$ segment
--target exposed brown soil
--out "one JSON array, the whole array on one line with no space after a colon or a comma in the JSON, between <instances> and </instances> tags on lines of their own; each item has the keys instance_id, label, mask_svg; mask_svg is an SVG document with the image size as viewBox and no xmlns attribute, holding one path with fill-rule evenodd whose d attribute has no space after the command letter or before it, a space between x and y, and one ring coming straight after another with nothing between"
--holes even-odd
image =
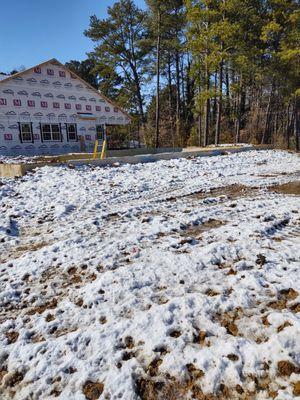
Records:
<instances>
[{"instance_id":1,"label":"exposed brown soil","mask_svg":"<svg viewBox=\"0 0 300 400\"><path fill-rule=\"evenodd\" d=\"M200 382L204 375L203 371L199 370L192 364L186 364L188 378L184 381L179 381L175 378L169 375L150 377L140 377L136 379L136 392L141 400L182 400L190 398L197 400L257 400L257 393L264 391L270 399L274 398L279 394L275 391L271 391L270 386L272 381L266 372L262 377L250 376L247 379L255 382L255 388L252 392L243 389L239 384L234 387L228 387L223 383L220 384L216 394L209 393L207 394L203 393ZM299 387L294 384L294 390L296 391Z\"/></svg>"},{"instance_id":2,"label":"exposed brown soil","mask_svg":"<svg viewBox=\"0 0 300 400\"><path fill-rule=\"evenodd\" d=\"M299 293L297 291L292 288L287 288L289 289L284 289L280 290L279 294L281 298L283 298L287 300L294 300L298 297Z\"/></svg>"},{"instance_id":3,"label":"exposed brown soil","mask_svg":"<svg viewBox=\"0 0 300 400\"><path fill-rule=\"evenodd\" d=\"M285 322L277 328L277 331L278 333L282 331L286 328L292 326L294 326L289 322L287 321Z\"/></svg>"},{"instance_id":4,"label":"exposed brown soil","mask_svg":"<svg viewBox=\"0 0 300 400\"><path fill-rule=\"evenodd\" d=\"M239 357L235 354L228 354L227 357L229 360L234 361L238 361L239 359Z\"/></svg>"},{"instance_id":5,"label":"exposed brown soil","mask_svg":"<svg viewBox=\"0 0 300 400\"><path fill-rule=\"evenodd\" d=\"M203 330L201 330L195 334L193 339L193 343L197 343L201 345L202 347L205 343L205 341L207 337L207 332Z\"/></svg>"},{"instance_id":6,"label":"exposed brown soil","mask_svg":"<svg viewBox=\"0 0 300 400\"><path fill-rule=\"evenodd\" d=\"M14 247L4 253L0 259L0 263L4 262L3 263L12 258L17 259L21 257L28 252L33 252L39 250L44 247L49 245L52 243L41 241L43 242L30 243Z\"/></svg>"},{"instance_id":7,"label":"exposed brown soil","mask_svg":"<svg viewBox=\"0 0 300 400\"><path fill-rule=\"evenodd\" d=\"M292 288L287 288L289 289L283 289L279 291L278 299L275 300L268 303L267 306L273 308L273 309L282 310L288 307L289 308L294 312L299 312L296 310L300 309L300 303L297 303L289 306L287 303L290 301L294 300L298 297L299 293Z\"/></svg>"},{"instance_id":8,"label":"exposed brown soil","mask_svg":"<svg viewBox=\"0 0 300 400\"><path fill-rule=\"evenodd\" d=\"M298 381L294 383L293 391L293 395L296 396L300 396L300 381Z\"/></svg>"},{"instance_id":9,"label":"exposed brown soil","mask_svg":"<svg viewBox=\"0 0 300 400\"><path fill-rule=\"evenodd\" d=\"M55 298L54 297L51 301L47 302L40 306L38 306L34 308L29 311L28 310L28 315L32 315L37 314L35 313L41 314L45 311L49 309L55 309L57 306L57 299Z\"/></svg>"},{"instance_id":10,"label":"exposed brown soil","mask_svg":"<svg viewBox=\"0 0 300 400\"><path fill-rule=\"evenodd\" d=\"M209 197L213 196L215 197L222 196L226 196L230 199L235 199L244 196L250 195L256 192L256 188L252 188L244 185L238 184L229 185L229 186L213 189L204 193L204 197Z\"/></svg>"},{"instance_id":11,"label":"exposed brown soil","mask_svg":"<svg viewBox=\"0 0 300 400\"><path fill-rule=\"evenodd\" d=\"M237 308L229 312L224 313L221 315L218 314L215 316L216 320L219 320L221 326L222 326L226 329L227 333L234 336L238 336L239 333L238 328L236 322L242 315L243 317L243 310L239 308Z\"/></svg>"},{"instance_id":12,"label":"exposed brown soil","mask_svg":"<svg viewBox=\"0 0 300 400\"><path fill-rule=\"evenodd\" d=\"M147 369L148 374L152 377L156 376L158 373L159 366L162 364L163 360L159 359L154 359L149 365Z\"/></svg>"},{"instance_id":13,"label":"exposed brown soil","mask_svg":"<svg viewBox=\"0 0 300 400\"><path fill-rule=\"evenodd\" d=\"M180 232L180 235L184 237L192 237L197 238L204 232L215 229L223 225L225 225L226 222L218 220L213 219L209 219L209 220L201 224L197 225L191 225L186 228Z\"/></svg>"},{"instance_id":14,"label":"exposed brown soil","mask_svg":"<svg viewBox=\"0 0 300 400\"><path fill-rule=\"evenodd\" d=\"M6 332L5 335L7 337L9 345L10 344L15 343L17 340L19 336L19 333L15 331L9 331L11 332Z\"/></svg>"},{"instance_id":15,"label":"exposed brown soil","mask_svg":"<svg viewBox=\"0 0 300 400\"><path fill-rule=\"evenodd\" d=\"M169 332L169 336L175 338L177 338L181 336L181 332L178 330L171 330L173 331Z\"/></svg>"},{"instance_id":16,"label":"exposed brown soil","mask_svg":"<svg viewBox=\"0 0 300 400\"><path fill-rule=\"evenodd\" d=\"M243 185L238 184L235 184L224 187L211 189L208 191L202 189L193 193L176 196L170 195L165 201L175 201L178 199L187 197L193 200L202 200L208 197L212 197L225 196L230 199L235 199L244 196L252 195L256 193L256 188L250 187Z\"/></svg>"},{"instance_id":17,"label":"exposed brown soil","mask_svg":"<svg viewBox=\"0 0 300 400\"><path fill-rule=\"evenodd\" d=\"M8 374L7 375L5 381L5 386L8 387L13 387L20 383L24 378L24 376L21 372L15 371L15 372Z\"/></svg>"},{"instance_id":18,"label":"exposed brown soil","mask_svg":"<svg viewBox=\"0 0 300 400\"><path fill-rule=\"evenodd\" d=\"M289 361L286 361L282 360L284 361L280 361L277 363L277 367L278 375L281 376L289 376L293 373L295 373L299 372L299 368L297 368L297 366Z\"/></svg>"},{"instance_id":19,"label":"exposed brown soil","mask_svg":"<svg viewBox=\"0 0 300 400\"><path fill-rule=\"evenodd\" d=\"M187 398L189 390L192 392L192 398L199 400L220 400L225 397L217 397L213 395L208 394L208 395L203 394L201 388L195 385L191 382L185 383L181 383L177 381L172 377L162 380L155 379L155 380L150 379L141 377L136 382L136 389L137 393L142 400L176 400L183 399Z\"/></svg>"},{"instance_id":20,"label":"exposed brown soil","mask_svg":"<svg viewBox=\"0 0 300 400\"><path fill-rule=\"evenodd\" d=\"M96 382L88 381L84 384L83 388L83 392L87 400L98 400L102 393L103 393L104 387L103 383L99 382Z\"/></svg>"},{"instance_id":21,"label":"exposed brown soil","mask_svg":"<svg viewBox=\"0 0 300 400\"><path fill-rule=\"evenodd\" d=\"M288 308L294 313L299 313L300 311L300 303L296 303L292 305Z\"/></svg>"},{"instance_id":22,"label":"exposed brown soil","mask_svg":"<svg viewBox=\"0 0 300 400\"><path fill-rule=\"evenodd\" d=\"M202 378L205 374L203 371L197 368L196 368L194 364L190 363L191 364L187 364L186 367L188 372L191 377L192 380L198 379Z\"/></svg>"},{"instance_id":23,"label":"exposed brown soil","mask_svg":"<svg viewBox=\"0 0 300 400\"><path fill-rule=\"evenodd\" d=\"M270 187L269 190L277 193L284 194L300 196L300 181L293 181L295 182L286 183L288 184L277 185Z\"/></svg>"}]
</instances>

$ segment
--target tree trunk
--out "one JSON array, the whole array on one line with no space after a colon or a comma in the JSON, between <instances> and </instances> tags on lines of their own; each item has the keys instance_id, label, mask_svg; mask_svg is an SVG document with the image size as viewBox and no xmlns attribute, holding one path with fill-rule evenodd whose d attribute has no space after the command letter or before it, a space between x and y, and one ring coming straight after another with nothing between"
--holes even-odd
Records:
<instances>
[{"instance_id":1,"label":"tree trunk","mask_svg":"<svg viewBox=\"0 0 300 400\"><path fill-rule=\"evenodd\" d=\"M229 121L230 118L230 84L229 75L228 66L226 66L225 78L226 86L226 114Z\"/></svg>"},{"instance_id":2,"label":"tree trunk","mask_svg":"<svg viewBox=\"0 0 300 400\"><path fill-rule=\"evenodd\" d=\"M175 146L175 140L174 135L175 137L173 118L173 111L172 92L172 82L171 63L171 58L169 55L168 62L168 93L169 113L169 119L170 129L172 137L172 144L174 148Z\"/></svg>"},{"instance_id":3,"label":"tree trunk","mask_svg":"<svg viewBox=\"0 0 300 400\"><path fill-rule=\"evenodd\" d=\"M217 108L217 73L214 73L214 86L213 84L214 90L213 104L212 109L212 120L214 121L216 120Z\"/></svg>"},{"instance_id":4,"label":"tree trunk","mask_svg":"<svg viewBox=\"0 0 300 400\"><path fill-rule=\"evenodd\" d=\"M272 82L270 94L268 100L268 102L266 114L265 125L263 134L261 142L261 144L267 144L269 141L269 133L270 115L271 105L273 93L273 86L274 88L273 82Z\"/></svg>"},{"instance_id":5,"label":"tree trunk","mask_svg":"<svg viewBox=\"0 0 300 400\"><path fill-rule=\"evenodd\" d=\"M222 109L222 94L223 74L223 59L220 63L219 70L219 90L218 97L217 110L216 123L215 140L215 144L216 146L219 145L220 141L221 121Z\"/></svg>"},{"instance_id":6,"label":"tree trunk","mask_svg":"<svg viewBox=\"0 0 300 400\"><path fill-rule=\"evenodd\" d=\"M198 120L198 146L201 147L201 141L202 125L202 120L201 113L199 113Z\"/></svg>"},{"instance_id":7,"label":"tree trunk","mask_svg":"<svg viewBox=\"0 0 300 400\"><path fill-rule=\"evenodd\" d=\"M240 137L241 121L241 117L242 99L242 95L241 78L240 81L240 85L238 93L237 103L236 108L236 115L237 113L235 124L235 141L236 143L240 143Z\"/></svg>"},{"instance_id":8,"label":"tree trunk","mask_svg":"<svg viewBox=\"0 0 300 400\"><path fill-rule=\"evenodd\" d=\"M295 144L295 149L298 153L300 150L300 112L299 110L300 106L300 102L299 98L295 98L294 117L294 126Z\"/></svg>"},{"instance_id":9,"label":"tree trunk","mask_svg":"<svg viewBox=\"0 0 300 400\"><path fill-rule=\"evenodd\" d=\"M180 110L181 100L180 95L181 97L180 84L180 66L179 53L177 49L175 54L176 74L176 136L179 141L180 133Z\"/></svg>"},{"instance_id":10,"label":"tree trunk","mask_svg":"<svg viewBox=\"0 0 300 400\"><path fill-rule=\"evenodd\" d=\"M159 127L160 123L160 62L161 40L161 12L162 11L158 10L157 15L157 47L156 52L157 50L156 57L156 76L157 80L156 91L156 114L155 135L155 147L157 148L159 147L160 131Z\"/></svg>"},{"instance_id":11,"label":"tree trunk","mask_svg":"<svg viewBox=\"0 0 300 400\"><path fill-rule=\"evenodd\" d=\"M205 119L204 124L205 122L204 131L204 146L205 148L208 144L209 136L209 130L210 110L210 100L209 96L210 86L210 77L208 71L208 69L206 69L206 87L207 97L205 107Z\"/></svg>"}]
</instances>

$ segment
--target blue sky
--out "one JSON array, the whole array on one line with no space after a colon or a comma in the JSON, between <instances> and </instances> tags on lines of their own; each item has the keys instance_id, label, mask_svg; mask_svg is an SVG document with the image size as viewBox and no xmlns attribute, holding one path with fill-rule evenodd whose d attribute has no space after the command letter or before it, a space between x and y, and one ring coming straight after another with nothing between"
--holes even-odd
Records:
<instances>
[{"instance_id":1,"label":"blue sky","mask_svg":"<svg viewBox=\"0 0 300 400\"><path fill-rule=\"evenodd\" d=\"M28 68L53 57L63 62L75 59L81 60L85 58L85 53L93 49L93 42L84 36L83 32L89 26L89 17L94 14L103 19L106 15L107 7L114 4L115 0L10 0L1 1L0 44L0 72L8 72L22 65ZM135 0L136 4L143 6L144 0Z\"/></svg>"}]
</instances>

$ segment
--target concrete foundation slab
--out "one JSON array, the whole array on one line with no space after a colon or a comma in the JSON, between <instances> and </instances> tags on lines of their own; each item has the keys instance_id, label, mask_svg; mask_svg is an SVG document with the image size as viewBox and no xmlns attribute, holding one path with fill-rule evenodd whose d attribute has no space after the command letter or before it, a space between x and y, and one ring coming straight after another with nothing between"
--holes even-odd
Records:
<instances>
[{"instance_id":1,"label":"concrete foundation slab","mask_svg":"<svg viewBox=\"0 0 300 400\"><path fill-rule=\"evenodd\" d=\"M32 163L0 164L0 177L13 177L22 176L31 171L37 168L40 168L44 166L53 166L53 167L66 164L74 166L92 165L99 166L106 166L118 164L128 164L149 163L161 160L167 160L183 158L200 157L207 157L237 153L253 150L258 150L271 149L272 147L248 146L250 147L228 147L204 149L199 149L183 150L183 151L171 149L170 153L165 151L167 149L154 149L157 150L156 154L147 152L149 151L143 149L147 154L128 155L121 152L122 156L109 157L103 160L98 159L94 160L90 158L86 159L75 159L65 158L65 156L61 156L61 160L58 158L57 160L52 158L48 161L44 161Z\"/></svg>"}]
</instances>

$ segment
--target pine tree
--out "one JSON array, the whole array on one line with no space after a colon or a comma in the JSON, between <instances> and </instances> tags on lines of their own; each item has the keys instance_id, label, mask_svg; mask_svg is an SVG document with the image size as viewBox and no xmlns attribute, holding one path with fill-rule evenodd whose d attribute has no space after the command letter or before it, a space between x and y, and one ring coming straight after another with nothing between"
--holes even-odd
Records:
<instances>
[{"instance_id":1,"label":"pine tree","mask_svg":"<svg viewBox=\"0 0 300 400\"><path fill-rule=\"evenodd\" d=\"M122 96L127 95L127 105L134 113L137 108L142 123L145 123L144 100L142 86L145 76L144 72L148 63L147 55L149 50L144 44L144 40L146 36L145 23L146 13L137 7L132 0L120 0L111 7L108 8L108 17L105 19L98 19L95 15L90 18L90 28L84 33L96 43L95 49L89 56L95 60L98 73L104 77L110 76L114 80L120 75L123 88L122 92Z\"/></svg>"}]
</instances>

